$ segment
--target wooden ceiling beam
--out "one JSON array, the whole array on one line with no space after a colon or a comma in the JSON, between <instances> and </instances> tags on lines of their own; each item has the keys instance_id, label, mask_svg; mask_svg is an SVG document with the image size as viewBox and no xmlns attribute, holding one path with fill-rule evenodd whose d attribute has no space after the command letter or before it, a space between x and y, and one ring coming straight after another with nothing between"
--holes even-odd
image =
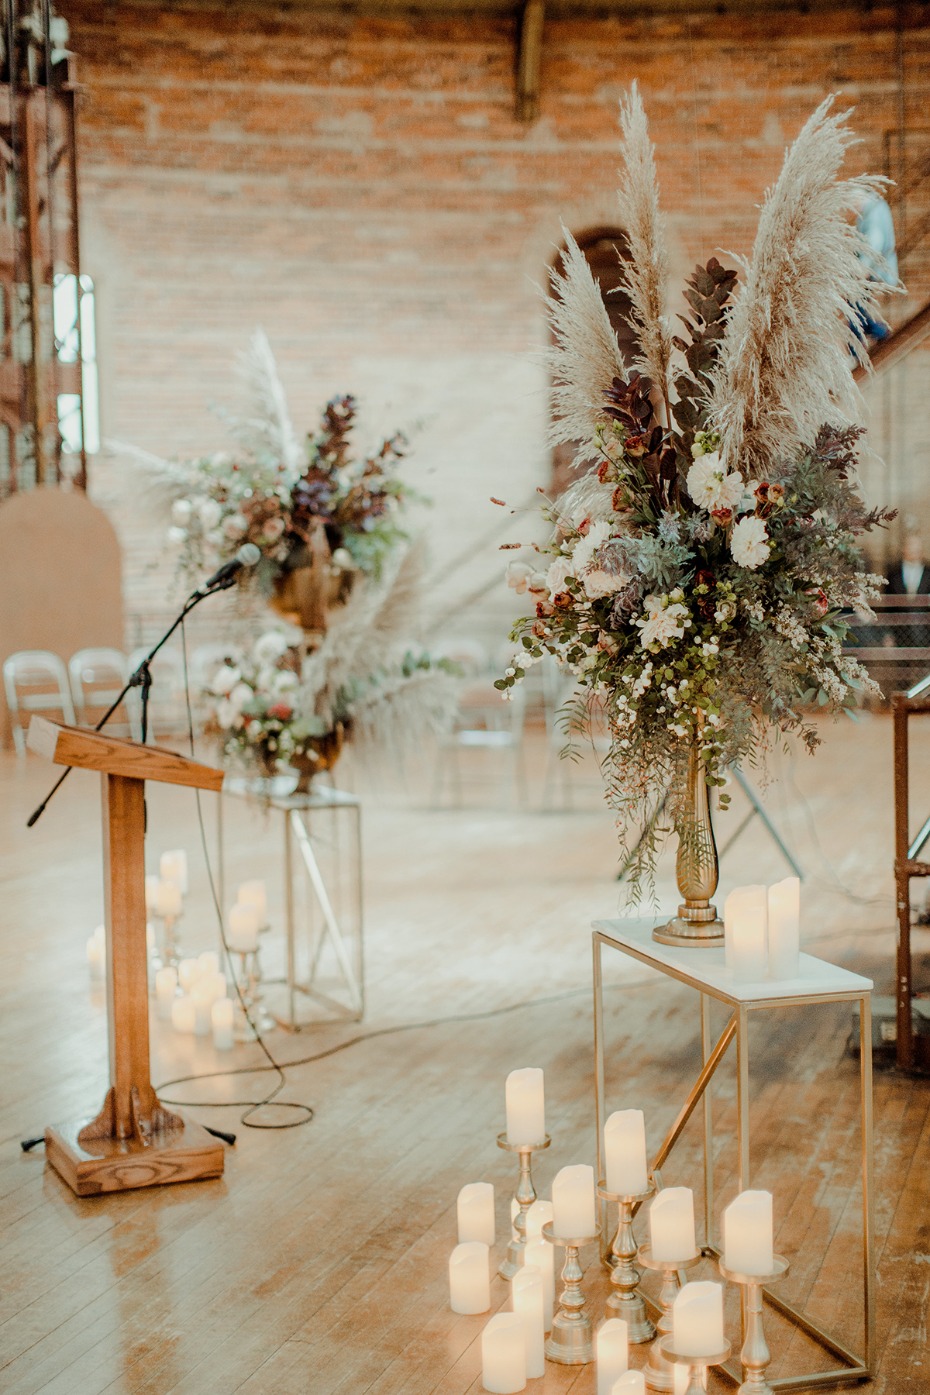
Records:
<instances>
[{"instance_id":1,"label":"wooden ceiling beam","mask_svg":"<svg viewBox=\"0 0 930 1395\"><path fill-rule=\"evenodd\" d=\"M540 102L542 53L545 12L545 0L524 0L518 28L516 64L516 118L522 122L532 122L538 118Z\"/></svg>"}]
</instances>

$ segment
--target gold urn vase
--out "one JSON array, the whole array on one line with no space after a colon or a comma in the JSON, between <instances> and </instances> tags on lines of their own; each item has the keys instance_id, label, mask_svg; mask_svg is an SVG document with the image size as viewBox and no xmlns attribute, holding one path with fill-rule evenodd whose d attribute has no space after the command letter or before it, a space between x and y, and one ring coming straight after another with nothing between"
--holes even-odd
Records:
<instances>
[{"instance_id":1,"label":"gold urn vase","mask_svg":"<svg viewBox=\"0 0 930 1395\"><path fill-rule=\"evenodd\" d=\"M694 947L722 947L724 943L724 926L711 900L718 886L718 858L710 811L707 782L700 756L700 727L690 751L686 797L678 825L679 843L676 864L676 875L679 892L683 899L676 916L667 923L653 929L653 939L664 944Z\"/></svg>"},{"instance_id":2,"label":"gold urn vase","mask_svg":"<svg viewBox=\"0 0 930 1395\"><path fill-rule=\"evenodd\" d=\"M341 755L345 741L346 731L344 722L336 722L333 730L321 736L305 739L306 751L299 753L293 753L288 757L289 765L297 772L298 778L294 793L308 793L314 776L332 769Z\"/></svg>"}]
</instances>

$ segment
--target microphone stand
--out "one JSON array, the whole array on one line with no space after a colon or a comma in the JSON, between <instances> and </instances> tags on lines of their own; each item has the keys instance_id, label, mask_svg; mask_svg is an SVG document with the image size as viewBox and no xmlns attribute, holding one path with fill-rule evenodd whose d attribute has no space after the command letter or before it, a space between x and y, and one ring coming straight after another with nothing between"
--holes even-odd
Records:
<instances>
[{"instance_id":1,"label":"microphone stand","mask_svg":"<svg viewBox=\"0 0 930 1395\"><path fill-rule=\"evenodd\" d=\"M93 729L100 732L133 688L140 689L142 744L148 740L148 706L153 680L150 666L153 659L191 612L201 601L236 584L237 576L233 574L211 586L192 593L171 625L137 667L117 697ZM38 821L45 809L74 767L67 767L40 804L29 817L26 826L30 828Z\"/></svg>"}]
</instances>

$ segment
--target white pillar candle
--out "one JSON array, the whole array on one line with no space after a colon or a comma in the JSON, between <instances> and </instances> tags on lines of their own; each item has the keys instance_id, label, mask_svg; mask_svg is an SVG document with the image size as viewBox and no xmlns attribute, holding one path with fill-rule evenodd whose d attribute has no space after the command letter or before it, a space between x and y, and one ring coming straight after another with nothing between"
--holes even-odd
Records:
<instances>
[{"instance_id":1,"label":"white pillar candle","mask_svg":"<svg viewBox=\"0 0 930 1395\"><path fill-rule=\"evenodd\" d=\"M631 1370L621 1375L611 1386L609 1395L646 1395L645 1377L641 1371ZM687 1375L689 1369L684 1368Z\"/></svg>"},{"instance_id":2,"label":"white pillar candle","mask_svg":"<svg viewBox=\"0 0 930 1395\"><path fill-rule=\"evenodd\" d=\"M724 1266L733 1272L754 1276L770 1275L773 1270L773 1200L770 1192L758 1190L743 1191L725 1210L723 1218Z\"/></svg>"},{"instance_id":3,"label":"white pillar candle","mask_svg":"<svg viewBox=\"0 0 930 1395\"><path fill-rule=\"evenodd\" d=\"M191 995L195 1010L195 1016L194 1031L197 1036L209 1036L212 1028L212 1006L214 1001L211 984L198 980L194 985Z\"/></svg>"},{"instance_id":4,"label":"white pillar candle","mask_svg":"<svg viewBox=\"0 0 930 1395\"><path fill-rule=\"evenodd\" d=\"M526 1342L524 1330L524 1321L521 1315L512 1313L500 1313L491 1318L482 1333L481 1344L483 1389L495 1395L514 1395L526 1387Z\"/></svg>"},{"instance_id":5,"label":"white pillar candle","mask_svg":"<svg viewBox=\"0 0 930 1395\"><path fill-rule=\"evenodd\" d=\"M233 1016L234 1006L231 1000L225 997L214 1000L211 1007L211 1023L214 1048L221 1051L231 1050L233 1046Z\"/></svg>"},{"instance_id":6,"label":"white pillar candle","mask_svg":"<svg viewBox=\"0 0 930 1395\"><path fill-rule=\"evenodd\" d=\"M228 926L228 942L230 950L239 953L247 953L254 952L258 946L259 918L254 906L241 904L237 904L230 910Z\"/></svg>"},{"instance_id":7,"label":"white pillar candle","mask_svg":"<svg viewBox=\"0 0 930 1395\"><path fill-rule=\"evenodd\" d=\"M678 1363L673 1364L673 1395L687 1395L690 1384L690 1370L689 1366Z\"/></svg>"},{"instance_id":8,"label":"white pillar candle","mask_svg":"<svg viewBox=\"0 0 930 1395\"><path fill-rule=\"evenodd\" d=\"M610 1395L614 1384L618 1378L629 1369L628 1325L625 1320L612 1318L604 1322L597 1330L595 1342L597 1382L597 1395Z\"/></svg>"},{"instance_id":9,"label":"white pillar candle","mask_svg":"<svg viewBox=\"0 0 930 1395\"><path fill-rule=\"evenodd\" d=\"M735 979L742 982L758 982L767 978L768 968L767 935L767 889L760 884L735 888L726 899L724 907L725 935L725 960Z\"/></svg>"},{"instance_id":10,"label":"white pillar candle","mask_svg":"<svg viewBox=\"0 0 930 1395\"><path fill-rule=\"evenodd\" d=\"M450 1304L455 1313L471 1315L486 1312L490 1307L489 1248L481 1241L468 1241L456 1246L451 1255L449 1262Z\"/></svg>"},{"instance_id":11,"label":"white pillar candle","mask_svg":"<svg viewBox=\"0 0 930 1395\"><path fill-rule=\"evenodd\" d=\"M505 1094L507 1141L513 1145L533 1145L543 1142L545 1135L544 1072L538 1068L525 1068L510 1072L506 1079Z\"/></svg>"},{"instance_id":12,"label":"white pillar candle","mask_svg":"<svg viewBox=\"0 0 930 1395\"><path fill-rule=\"evenodd\" d=\"M723 1320L723 1285L712 1281L698 1281L685 1284L675 1297L672 1310L672 1330L673 1344L676 1351L691 1357L718 1355L725 1347Z\"/></svg>"},{"instance_id":13,"label":"white pillar candle","mask_svg":"<svg viewBox=\"0 0 930 1395\"><path fill-rule=\"evenodd\" d=\"M98 926L87 941L86 948L87 960L91 979L98 981L103 979L105 975L106 955L105 926Z\"/></svg>"},{"instance_id":14,"label":"white pillar candle","mask_svg":"<svg viewBox=\"0 0 930 1395\"><path fill-rule=\"evenodd\" d=\"M157 892L161 879L158 875L151 874L145 876L145 901L147 914L152 915L156 910L156 902Z\"/></svg>"},{"instance_id":15,"label":"white pillar candle","mask_svg":"<svg viewBox=\"0 0 930 1395\"><path fill-rule=\"evenodd\" d=\"M228 991L228 984L225 974L218 972L204 977L200 980L204 985L209 987L212 1002L227 997Z\"/></svg>"},{"instance_id":16,"label":"white pillar candle","mask_svg":"<svg viewBox=\"0 0 930 1395\"><path fill-rule=\"evenodd\" d=\"M552 1202L542 1199L537 1199L529 1208L526 1214L526 1238L528 1242L540 1239L542 1235L542 1229L544 1225L552 1221L553 1213Z\"/></svg>"},{"instance_id":17,"label":"white pillar candle","mask_svg":"<svg viewBox=\"0 0 930 1395\"><path fill-rule=\"evenodd\" d=\"M161 880L158 884L155 895L155 913L164 918L176 918L181 914L183 903L181 890L175 881Z\"/></svg>"},{"instance_id":18,"label":"white pillar candle","mask_svg":"<svg viewBox=\"0 0 930 1395\"><path fill-rule=\"evenodd\" d=\"M177 885L183 896L188 890L188 867L186 850L180 849L166 851L161 855L159 865L160 874L163 881L172 882Z\"/></svg>"},{"instance_id":19,"label":"white pillar candle","mask_svg":"<svg viewBox=\"0 0 930 1395\"><path fill-rule=\"evenodd\" d=\"M200 953L198 957L199 972L205 976L218 974L219 970L219 955L213 950Z\"/></svg>"},{"instance_id":20,"label":"white pillar candle","mask_svg":"<svg viewBox=\"0 0 930 1395\"><path fill-rule=\"evenodd\" d=\"M645 1192L648 1186L644 1116L642 1110L630 1109L613 1112L607 1120L604 1130L606 1185L607 1190L620 1195L639 1195Z\"/></svg>"},{"instance_id":21,"label":"white pillar candle","mask_svg":"<svg viewBox=\"0 0 930 1395\"><path fill-rule=\"evenodd\" d=\"M182 1034L193 1034L195 1029L196 1013L195 1005L191 997L176 997L172 1003L171 1016L172 1025L175 1031Z\"/></svg>"},{"instance_id":22,"label":"white pillar candle","mask_svg":"<svg viewBox=\"0 0 930 1395\"><path fill-rule=\"evenodd\" d=\"M541 1238L527 1243L524 1252L524 1267L537 1267L542 1272L543 1288L543 1321L546 1332L551 1330L554 1315L555 1295L555 1253L554 1246Z\"/></svg>"},{"instance_id":23,"label":"white pillar candle","mask_svg":"<svg viewBox=\"0 0 930 1395\"><path fill-rule=\"evenodd\" d=\"M650 1205L648 1221L651 1253L654 1259L664 1262L688 1259L696 1255L696 1249L693 1195L691 1189L683 1187L660 1189Z\"/></svg>"},{"instance_id":24,"label":"white pillar candle","mask_svg":"<svg viewBox=\"0 0 930 1395\"><path fill-rule=\"evenodd\" d=\"M265 880L255 879L240 884L237 889L237 900L239 904L252 906L256 911L260 927L264 927L267 923L267 894Z\"/></svg>"},{"instance_id":25,"label":"white pillar candle","mask_svg":"<svg viewBox=\"0 0 930 1395\"><path fill-rule=\"evenodd\" d=\"M173 966L165 966L157 971L155 977L156 1011L159 1018L163 1020L171 1020L173 1003L176 996L178 980L177 971Z\"/></svg>"},{"instance_id":26,"label":"white pillar candle","mask_svg":"<svg viewBox=\"0 0 930 1395\"><path fill-rule=\"evenodd\" d=\"M193 958L183 958L178 965L178 980L182 993L189 993L192 989L195 982L199 976L199 968L198 961Z\"/></svg>"},{"instance_id":27,"label":"white pillar candle","mask_svg":"<svg viewBox=\"0 0 930 1395\"><path fill-rule=\"evenodd\" d=\"M796 877L790 877L768 888L768 963L769 973L772 978L783 979L798 977L800 972L799 958L800 950L800 880Z\"/></svg>"},{"instance_id":28,"label":"white pillar candle","mask_svg":"<svg viewBox=\"0 0 930 1395\"><path fill-rule=\"evenodd\" d=\"M513 1312L523 1318L525 1326L526 1358L526 1375L529 1380L545 1375L545 1325L544 1308L545 1300L543 1272L535 1265L525 1265L512 1276L511 1287Z\"/></svg>"},{"instance_id":29,"label":"white pillar candle","mask_svg":"<svg viewBox=\"0 0 930 1395\"><path fill-rule=\"evenodd\" d=\"M564 1167L557 1174L552 1185L553 1228L555 1235L565 1239L592 1237L598 1232L595 1214L594 1170L591 1166L579 1164Z\"/></svg>"},{"instance_id":30,"label":"white pillar candle","mask_svg":"<svg viewBox=\"0 0 930 1395\"><path fill-rule=\"evenodd\" d=\"M458 1193L457 1204L457 1227L459 1243L470 1241L481 1241L489 1246L493 1246L496 1238L493 1183L477 1182L464 1185Z\"/></svg>"}]
</instances>

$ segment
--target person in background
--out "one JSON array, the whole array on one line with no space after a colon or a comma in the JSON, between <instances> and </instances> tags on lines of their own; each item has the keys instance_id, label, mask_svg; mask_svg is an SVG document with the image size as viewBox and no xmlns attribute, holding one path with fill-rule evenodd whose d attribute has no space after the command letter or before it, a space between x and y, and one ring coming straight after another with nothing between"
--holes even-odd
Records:
<instances>
[{"instance_id":1,"label":"person in background","mask_svg":"<svg viewBox=\"0 0 930 1395\"><path fill-rule=\"evenodd\" d=\"M905 534L901 559L892 564L888 572L887 595L917 597L930 597L930 561L920 533L912 528ZM914 623L897 628L892 641L899 646L930 648L930 609L918 605L920 621L915 614ZM897 607L898 613L909 613L907 606Z\"/></svg>"},{"instance_id":2,"label":"person in background","mask_svg":"<svg viewBox=\"0 0 930 1395\"><path fill-rule=\"evenodd\" d=\"M871 279L882 282L890 287L897 287L899 283L894 224L890 207L884 198L875 191L862 196L857 210L856 227L868 244L871 253L862 253L867 262ZM872 318L863 306L856 305L854 330L859 337L873 343L883 341L889 334L888 326Z\"/></svg>"}]
</instances>

